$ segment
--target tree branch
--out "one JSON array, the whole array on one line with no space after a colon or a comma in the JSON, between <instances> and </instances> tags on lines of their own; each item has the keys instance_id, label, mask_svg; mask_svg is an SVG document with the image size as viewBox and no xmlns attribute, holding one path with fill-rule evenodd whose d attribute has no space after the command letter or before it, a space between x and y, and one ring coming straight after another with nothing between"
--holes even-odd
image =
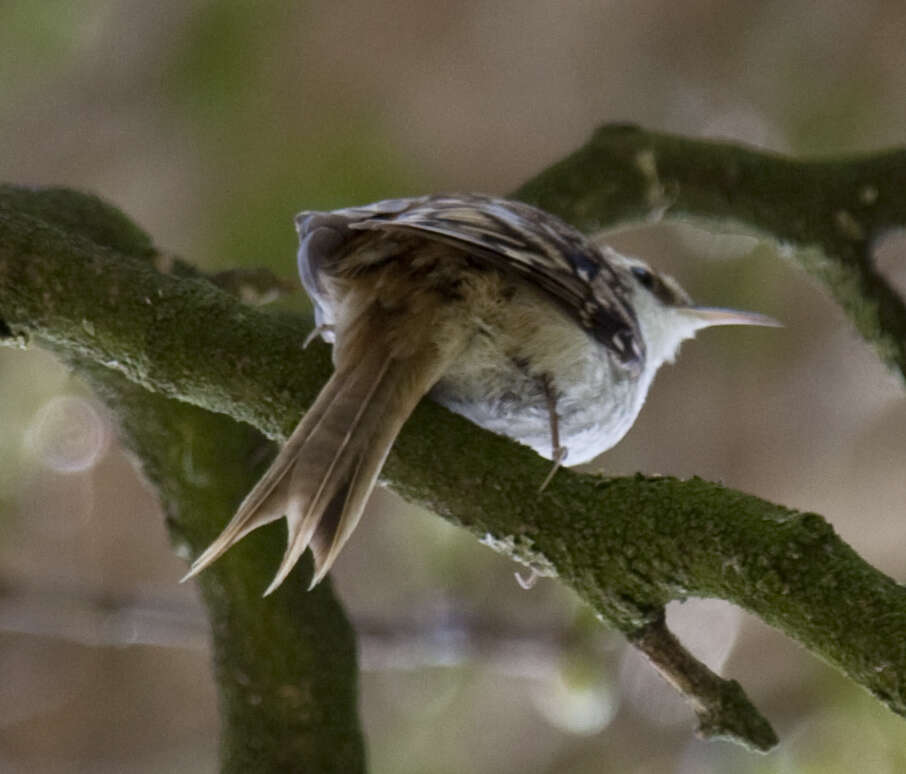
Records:
<instances>
[{"instance_id":1,"label":"tree branch","mask_svg":"<svg viewBox=\"0 0 906 774\"><path fill-rule=\"evenodd\" d=\"M211 627L215 671L221 706L221 770L227 774L275 774L299 768L344 774L364 771L364 746L357 720L356 695L357 670L354 634L328 583L309 594L302 583L290 582L265 600L254 590L259 579L282 555L281 535L265 530L198 580ZM253 486L272 450L272 444L247 425L147 390L115 369L90 346L69 346L52 333L44 340L89 383L117 417L121 438L136 455L161 500L171 540L183 556L196 556L228 520L241 497ZM155 251L149 239L117 210L90 196L60 189L30 190L0 185L0 222L34 244L54 250L63 262L80 261L60 246L66 241L82 258L92 252L109 256L121 267L127 262L157 277L154 265L201 286L208 284L194 267ZM28 269L30 277L53 286L41 303L55 307L58 295L68 295L62 264L52 267L35 253ZM250 277L255 294L280 289L280 284L257 272ZM110 304L108 323L116 317L119 276L103 287ZM240 296L248 296L246 277L213 278ZM91 317L81 317L82 330L105 344L109 336L95 328ZM82 264L75 271L89 284L99 280ZM7 295L0 305L0 318L14 306ZM100 346L106 357L115 358L116 347ZM0 236L0 255L12 245ZM17 328L16 338L39 331ZM141 355L141 341L133 340L134 353ZM0 257L0 277L10 267ZM70 300L90 290L79 286ZM34 216L50 218L62 231ZM149 298L155 297L151 286L142 286Z\"/></svg>"},{"instance_id":2,"label":"tree branch","mask_svg":"<svg viewBox=\"0 0 906 774\"><path fill-rule=\"evenodd\" d=\"M824 285L888 366L906 377L906 303L873 266L872 246L889 230L906 225L906 150L901 149L831 160L802 160L728 143L690 139L624 125L611 125L600 128L585 146L523 185L513 196L553 212L588 233L621 223L666 219L697 220L722 230L743 228L796 249L795 259Z\"/></svg>"},{"instance_id":3,"label":"tree branch","mask_svg":"<svg viewBox=\"0 0 906 774\"><path fill-rule=\"evenodd\" d=\"M526 498L546 473L548 464L523 447L484 431L426 401L399 437L383 474L397 492L464 526L492 546L546 574L557 574L609 621L641 645L658 629L665 603L691 595L724 597L759 615L864 686L896 712L906 715L906 591L857 556L819 516L795 512L704 481L637 477L607 480L563 470L541 496ZM143 386L252 423L274 438L287 434L331 370L325 346L299 349L308 327L297 320L249 310L207 282L158 273L150 265L55 228L14 207L0 210L0 336L33 336L46 345L112 367ZM900 153L847 162L795 162L727 145L690 141L623 128L599 131L588 146L520 190L519 194L587 229L660 211L746 224L796 245L818 247L823 258L809 261L888 361L903 370L903 304L863 258L872 238L906 217L890 181L904 169ZM721 710L706 717L702 733L728 733L761 748L771 743L753 709L747 724ZM681 648L662 635L657 649L662 662L676 664L673 677L697 702L706 702L695 662L683 661ZM858 210L846 194L865 204Z\"/></svg>"},{"instance_id":4,"label":"tree branch","mask_svg":"<svg viewBox=\"0 0 906 774\"><path fill-rule=\"evenodd\" d=\"M758 751L765 751L777 744L777 737L770 725L754 708L737 682L720 678L690 654L667 628L665 618L662 614L649 624L628 635L629 641L643 653L656 670L690 702L699 720L698 734L707 738L723 738L742 743Z\"/></svg>"},{"instance_id":5,"label":"tree branch","mask_svg":"<svg viewBox=\"0 0 906 774\"><path fill-rule=\"evenodd\" d=\"M220 745L221 771L225 774L280 774L301 769L339 774L365 772L364 745L358 724L356 647L354 632L328 582L309 593L299 579L264 600L255 585L282 556L283 534L265 530L199 582L211 629L215 674L220 700L222 725ZM258 432L227 417L151 393L112 370L88 362L76 363L79 373L118 416L121 437L141 462L143 471L161 498L171 539L184 556L195 556L210 542L263 471L261 464L269 459L272 446Z\"/></svg>"}]
</instances>

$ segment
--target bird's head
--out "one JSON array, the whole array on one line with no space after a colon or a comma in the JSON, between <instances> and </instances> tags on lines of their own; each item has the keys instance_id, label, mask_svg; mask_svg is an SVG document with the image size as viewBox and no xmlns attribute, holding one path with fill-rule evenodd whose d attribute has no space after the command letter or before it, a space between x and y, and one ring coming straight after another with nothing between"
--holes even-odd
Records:
<instances>
[{"instance_id":1,"label":"bird's head","mask_svg":"<svg viewBox=\"0 0 906 774\"><path fill-rule=\"evenodd\" d=\"M781 323L763 314L725 308L696 305L679 284L670 276L656 271L641 260L620 255L614 251L606 257L626 272L631 290L632 303L645 344L647 366L652 372L665 362L672 362L684 340L693 337L697 331L703 328L721 325L748 325L778 327Z\"/></svg>"}]
</instances>

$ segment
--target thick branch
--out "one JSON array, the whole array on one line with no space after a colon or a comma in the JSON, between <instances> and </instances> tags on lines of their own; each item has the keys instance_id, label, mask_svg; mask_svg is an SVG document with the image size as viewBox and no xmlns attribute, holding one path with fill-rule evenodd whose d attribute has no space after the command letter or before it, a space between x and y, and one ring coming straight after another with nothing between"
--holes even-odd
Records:
<instances>
[{"instance_id":1,"label":"thick branch","mask_svg":"<svg viewBox=\"0 0 906 774\"><path fill-rule=\"evenodd\" d=\"M302 768L326 772L363 772L364 748L357 720L356 697L357 672L354 634L328 583L309 594L296 577L265 601L255 590L264 568L276 562L282 553L282 536L273 531L255 536L251 545L240 547L199 581L211 626L216 678L222 707L221 755L223 772L269 774ZM171 539L185 556L195 555L213 538L260 473L273 446L249 426L147 390L116 371L99 365L98 350L89 345L69 347L52 335L45 340L90 383L116 415L123 440L135 453L162 502ZM87 195L60 189L30 190L0 185L0 223L21 225L20 235L51 247L58 238L72 244L78 255L107 254L101 244L135 257L131 264L155 275L150 264L184 277L201 278L197 270L183 262L157 254L148 237L115 209ZM281 284L259 273L214 278L244 297L250 295L279 292ZM57 290L44 296L43 302L53 308L59 293L65 293L67 273L38 259L29 268L34 278L42 277ZM93 328L92 317L81 317L83 330L105 343L108 337ZM103 286L113 309L116 305L117 280ZM48 218L68 230L63 233L32 216ZM13 307L8 296L0 305L0 317ZM36 333L38 329L17 327L20 335ZM57 257L65 262L73 257L64 249ZM89 289L79 286L70 300ZM0 276L9 267L0 258ZM115 349L100 348L114 359ZM135 353L141 352L141 342L134 340ZM80 263L76 274L88 268ZM82 276L90 285L92 274Z\"/></svg>"},{"instance_id":2,"label":"thick branch","mask_svg":"<svg viewBox=\"0 0 906 774\"><path fill-rule=\"evenodd\" d=\"M288 316L264 315L243 305L182 262L162 258L153 252L124 261L124 254L92 241L93 230L81 224L76 231L65 231L25 212L11 206L6 187L0 189L0 329L5 329L9 344L36 337L43 345L111 368L150 390L219 411L223 405L243 406L245 397L257 391L260 365L252 353L269 350L288 363L298 356L307 327L304 321ZM292 390L304 407L313 399L330 369L325 356L317 369L302 379L290 367L267 370L278 392ZM272 406L261 406L244 415L232 415L276 437L293 424L279 424ZM183 345L174 345L172 334L180 329ZM107 210L98 215L106 222L112 217ZM76 203L83 195L70 192Z\"/></svg>"},{"instance_id":3,"label":"thick branch","mask_svg":"<svg viewBox=\"0 0 906 774\"><path fill-rule=\"evenodd\" d=\"M588 232L622 223L656 219L699 220L723 230L740 226L796 248L795 256L804 268L823 282L863 336L874 345L884 362L906 376L906 304L874 267L870 248L885 231L906 225L906 149L833 160L800 160L728 143L690 139L623 125L601 127L584 147L522 186L514 195L557 214Z\"/></svg>"},{"instance_id":4,"label":"thick branch","mask_svg":"<svg viewBox=\"0 0 906 774\"><path fill-rule=\"evenodd\" d=\"M384 473L395 490L466 527L490 545L545 572L556 572L614 625L632 636L659 619L664 603L690 595L722 597L741 605L794 637L868 689L900 714L906 714L906 591L859 558L818 515L798 513L707 482L638 477L606 480L562 470L542 495L526 497L547 474L548 464L523 447L486 432L426 401L399 438ZM300 322L247 309L209 284L156 273L146 262L123 257L16 213L0 213L0 314L11 333L30 333L52 346L113 367L144 386L250 422L276 437L287 431L313 397L330 369L325 347L299 348L307 329Z\"/></svg>"},{"instance_id":5,"label":"thick branch","mask_svg":"<svg viewBox=\"0 0 906 774\"><path fill-rule=\"evenodd\" d=\"M309 594L298 576L266 600L257 593L256 583L282 555L283 534L274 530L257 535L199 581L211 628L215 673L221 708L221 771L225 774L275 774L298 770L352 774L364 771L364 746L357 718L357 673L355 635L328 582ZM258 432L227 417L153 394L117 373L95 364L76 363L79 372L116 413L124 440L136 454L163 504L170 536L183 555L198 555L231 515L237 502L253 485L273 447Z\"/></svg>"}]
</instances>

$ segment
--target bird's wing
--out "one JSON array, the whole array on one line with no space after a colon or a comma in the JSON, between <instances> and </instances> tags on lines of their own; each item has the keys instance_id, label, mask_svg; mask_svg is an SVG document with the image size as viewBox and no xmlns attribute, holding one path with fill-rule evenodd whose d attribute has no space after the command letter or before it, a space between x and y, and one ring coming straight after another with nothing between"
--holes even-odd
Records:
<instances>
[{"instance_id":1,"label":"bird's wing","mask_svg":"<svg viewBox=\"0 0 906 774\"><path fill-rule=\"evenodd\" d=\"M525 204L479 195L441 195L412 199L396 199L320 215L342 220L349 235L366 230L390 234L406 232L462 250L507 274L518 276L549 295L594 338L611 351L620 363L633 370L640 368L645 356L644 343L630 302L627 281L597 246L582 234L556 217ZM297 222L316 223L317 213L303 213ZM386 257L375 253L375 263Z\"/></svg>"}]
</instances>

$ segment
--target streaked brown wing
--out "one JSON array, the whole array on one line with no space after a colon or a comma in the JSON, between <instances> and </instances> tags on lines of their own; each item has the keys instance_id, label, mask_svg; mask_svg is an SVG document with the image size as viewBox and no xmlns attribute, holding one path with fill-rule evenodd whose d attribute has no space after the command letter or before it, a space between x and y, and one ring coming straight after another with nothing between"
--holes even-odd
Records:
<instances>
[{"instance_id":1,"label":"streaked brown wing","mask_svg":"<svg viewBox=\"0 0 906 774\"><path fill-rule=\"evenodd\" d=\"M407 200L393 200L337 213L349 213L348 229L360 230L417 232L423 238L439 241L484 259L500 271L519 276L547 293L594 338L614 353L619 362L634 370L640 368L645 356L644 345L629 299L629 288L621 275L594 244L578 231L554 216L525 204L479 195L440 195Z\"/></svg>"}]
</instances>

